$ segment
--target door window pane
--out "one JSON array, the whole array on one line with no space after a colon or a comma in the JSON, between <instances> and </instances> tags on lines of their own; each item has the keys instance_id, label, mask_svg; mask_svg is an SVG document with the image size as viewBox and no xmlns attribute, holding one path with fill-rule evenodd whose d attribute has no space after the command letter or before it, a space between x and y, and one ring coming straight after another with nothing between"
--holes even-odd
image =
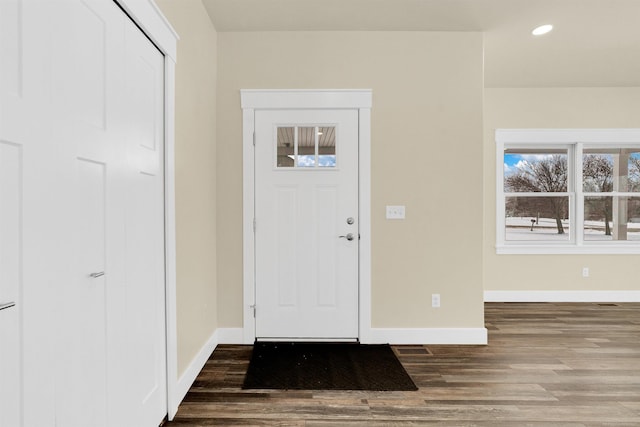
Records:
<instances>
[{"instance_id":1,"label":"door window pane","mask_svg":"<svg viewBox=\"0 0 640 427\"><path fill-rule=\"evenodd\" d=\"M277 127L277 167L294 167L295 163L294 161L295 139L295 127Z\"/></svg>"},{"instance_id":2,"label":"door window pane","mask_svg":"<svg viewBox=\"0 0 640 427\"><path fill-rule=\"evenodd\" d=\"M284 126L277 128L277 139L276 146L277 156L276 166L279 168L302 168L306 169L321 168L332 168L336 167L337 158L336 149L336 126Z\"/></svg>"},{"instance_id":3,"label":"door window pane","mask_svg":"<svg viewBox=\"0 0 640 427\"><path fill-rule=\"evenodd\" d=\"M336 167L336 136L335 127L318 127L318 167Z\"/></svg>"},{"instance_id":4,"label":"door window pane","mask_svg":"<svg viewBox=\"0 0 640 427\"><path fill-rule=\"evenodd\" d=\"M310 167L312 168L316 166L316 127L298 127L297 154L297 167Z\"/></svg>"},{"instance_id":5,"label":"door window pane","mask_svg":"<svg viewBox=\"0 0 640 427\"><path fill-rule=\"evenodd\" d=\"M568 241L570 237L569 230L569 197L506 197L505 224L505 239L509 241L547 241L551 242L560 241Z\"/></svg>"}]
</instances>

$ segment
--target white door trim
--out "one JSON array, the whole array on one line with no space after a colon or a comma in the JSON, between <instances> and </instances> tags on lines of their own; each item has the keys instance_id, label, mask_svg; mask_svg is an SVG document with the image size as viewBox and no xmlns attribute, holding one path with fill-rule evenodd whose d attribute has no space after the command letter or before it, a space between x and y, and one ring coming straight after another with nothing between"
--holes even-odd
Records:
<instances>
[{"instance_id":1,"label":"white door trim","mask_svg":"<svg viewBox=\"0 0 640 427\"><path fill-rule=\"evenodd\" d=\"M359 209L360 221L359 280L359 340L364 343L371 341L371 164L370 160L372 91L368 89L361 90L241 90L241 107L243 111L243 343L252 344L256 338L253 307L255 300L255 246L253 226L255 208L254 137L255 111L271 109L357 109L359 113Z\"/></svg>"},{"instance_id":2,"label":"white door trim","mask_svg":"<svg viewBox=\"0 0 640 427\"><path fill-rule=\"evenodd\" d=\"M153 0L115 0L129 16L164 55L165 78L164 85L164 119L165 151L164 155L165 163L165 195L165 293L166 315L166 352L167 374L167 406L169 420L173 419L183 396L180 395L177 367L178 359L177 351L176 306L176 239L175 216L175 191L174 142L175 118L175 70L177 54L177 42L179 37Z\"/></svg>"}]
</instances>

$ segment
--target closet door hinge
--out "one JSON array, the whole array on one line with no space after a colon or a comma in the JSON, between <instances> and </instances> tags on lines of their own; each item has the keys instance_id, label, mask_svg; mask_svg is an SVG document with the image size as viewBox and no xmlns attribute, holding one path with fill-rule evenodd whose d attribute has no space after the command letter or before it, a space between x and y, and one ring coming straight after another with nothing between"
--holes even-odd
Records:
<instances>
[{"instance_id":1,"label":"closet door hinge","mask_svg":"<svg viewBox=\"0 0 640 427\"><path fill-rule=\"evenodd\" d=\"M256 228L256 220L254 217L253 222L253 230L255 234Z\"/></svg>"},{"instance_id":2,"label":"closet door hinge","mask_svg":"<svg viewBox=\"0 0 640 427\"><path fill-rule=\"evenodd\" d=\"M254 304L252 305L250 305L251 310L252 308L253 313L253 317L256 318L256 305Z\"/></svg>"},{"instance_id":3,"label":"closet door hinge","mask_svg":"<svg viewBox=\"0 0 640 427\"><path fill-rule=\"evenodd\" d=\"M253 135L253 145L255 148L256 142L256 134L254 130Z\"/></svg>"}]
</instances>

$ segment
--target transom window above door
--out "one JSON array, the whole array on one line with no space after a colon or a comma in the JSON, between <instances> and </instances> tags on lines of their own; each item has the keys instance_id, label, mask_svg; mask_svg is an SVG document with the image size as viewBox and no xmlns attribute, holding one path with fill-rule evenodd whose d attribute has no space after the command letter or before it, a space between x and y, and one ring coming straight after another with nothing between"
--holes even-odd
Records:
<instances>
[{"instance_id":1,"label":"transom window above door","mask_svg":"<svg viewBox=\"0 0 640 427\"><path fill-rule=\"evenodd\" d=\"M337 131L335 125L311 125L307 126L278 126L276 142L277 148L276 168L317 169L335 168L337 164L336 137Z\"/></svg>"}]
</instances>

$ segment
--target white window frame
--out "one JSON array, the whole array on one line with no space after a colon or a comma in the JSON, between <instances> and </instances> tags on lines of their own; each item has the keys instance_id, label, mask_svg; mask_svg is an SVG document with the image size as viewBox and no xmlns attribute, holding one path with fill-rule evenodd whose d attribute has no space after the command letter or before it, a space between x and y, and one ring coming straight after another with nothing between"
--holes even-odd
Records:
<instances>
[{"instance_id":1,"label":"white window frame","mask_svg":"<svg viewBox=\"0 0 640 427\"><path fill-rule=\"evenodd\" d=\"M640 254L640 241L616 241L610 242L584 241L583 236L584 210L584 197L606 195L640 197L640 193L613 192L609 193L583 193L582 188L582 156L584 148L597 147L636 148L640 147L640 129L497 129L495 133L496 147L496 254ZM568 171L570 175L566 193L535 193L536 196L569 196L570 240L564 242L516 241L506 241L505 230L504 154L505 148L568 148ZM521 193L526 196L531 193Z\"/></svg>"}]
</instances>

